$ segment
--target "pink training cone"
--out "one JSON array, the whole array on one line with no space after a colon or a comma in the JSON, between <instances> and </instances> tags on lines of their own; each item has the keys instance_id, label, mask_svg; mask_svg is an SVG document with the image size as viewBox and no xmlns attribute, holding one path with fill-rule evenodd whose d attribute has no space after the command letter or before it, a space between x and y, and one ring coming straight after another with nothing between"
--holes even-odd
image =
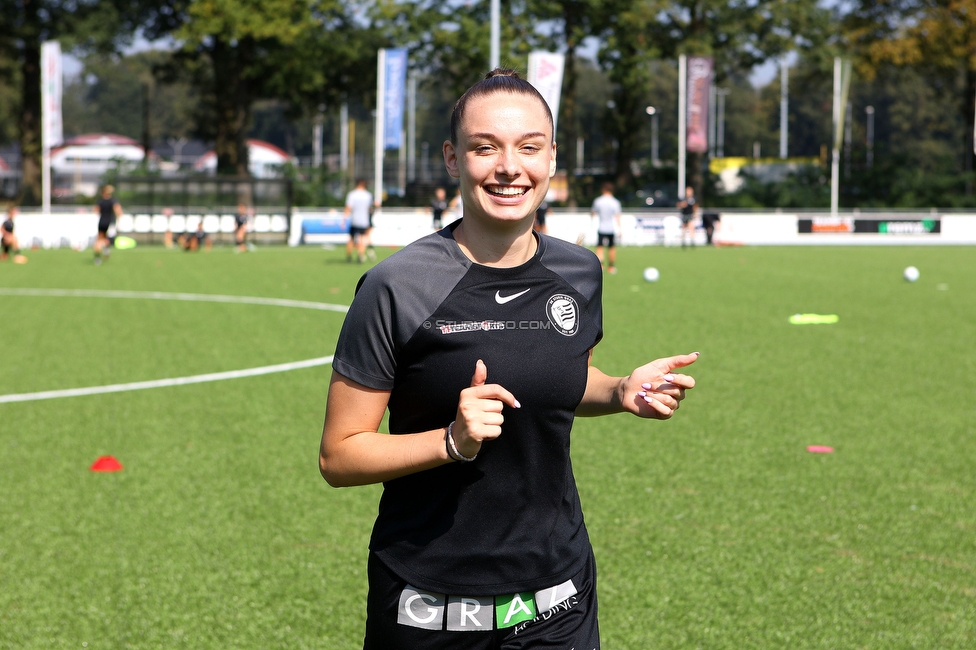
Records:
<instances>
[{"instance_id":1,"label":"pink training cone","mask_svg":"<svg viewBox=\"0 0 976 650\"><path fill-rule=\"evenodd\" d=\"M113 472L120 471L124 468L119 461L113 456L101 456L92 465L90 469L95 472Z\"/></svg>"},{"instance_id":2,"label":"pink training cone","mask_svg":"<svg viewBox=\"0 0 976 650\"><path fill-rule=\"evenodd\" d=\"M835 448L828 446L812 445L807 447L807 451L811 453L833 453L834 449Z\"/></svg>"}]
</instances>

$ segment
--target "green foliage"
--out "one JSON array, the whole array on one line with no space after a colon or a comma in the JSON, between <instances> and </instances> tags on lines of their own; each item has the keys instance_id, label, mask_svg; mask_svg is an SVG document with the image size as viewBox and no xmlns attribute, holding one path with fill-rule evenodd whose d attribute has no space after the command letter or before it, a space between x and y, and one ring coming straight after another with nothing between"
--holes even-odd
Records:
<instances>
[{"instance_id":1,"label":"green foliage","mask_svg":"<svg viewBox=\"0 0 976 650\"><path fill-rule=\"evenodd\" d=\"M375 46L379 41L378 34L357 20L354 7L338 0L274 0L266 3L249 0L194 0L160 7L156 15L169 17L160 24L181 43L172 67L186 69L200 99L196 135L215 143L219 173L247 174L246 134L250 127L254 103L261 99L277 99L284 102L291 117L310 113L327 101L335 102L346 94L366 92L375 76ZM158 29L153 35L160 36L167 32Z\"/></svg>"},{"instance_id":2,"label":"green foliage","mask_svg":"<svg viewBox=\"0 0 976 650\"><path fill-rule=\"evenodd\" d=\"M131 38L149 1L145 0L78 0L68 3L51 0L0 0L0 78L0 90L14 79L19 81L12 112L18 128L17 136L21 154L22 174L19 200L26 204L39 204L41 200L41 115L40 52L42 41L59 40L63 51L108 52Z\"/></svg>"},{"instance_id":3,"label":"green foliage","mask_svg":"<svg viewBox=\"0 0 976 650\"><path fill-rule=\"evenodd\" d=\"M337 207L344 206L343 181L341 174L328 172L324 167L308 169L304 175L300 175L291 164L285 166L285 177L291 179L293 183L292 192L293 205L297 207Z\"/></svg>"},{"instance_id":4,"label":"green foliage","mask_svg":"<svg viewBox=\"0 0 976 650\"><path fill-rule=\"evenodd\" d=\"M16 141L18 133L19 102L20 72L14 61L7 58L0 51L0 144L8 144Z\"/></svg>"},{"instance_id":5,"label":"green foliage","mask_svg":"<svg viewBox=\"0 0 976 650\"><path fill-rule=\"evenodd\" d=\"M886 3L875 0L862 0L853 4L843 19L844 35L856 55L859 71L869 80L886 68L894 66L907 68L926 77L932 87L954 87L959 91L943 95L943 115L954 121L962 120L964 125L959 143L961 150L953 150L965 160L963 169L971 173L976 167L976 152L973 147L974 135L973 115L976 111L976 2L972 0L959 0L952 2L908 2ZM973 179L969 178L967 187L971 193Z\"/></svg>"},{"instance_id":6,"label":"green foliage","mask_svg":"<svg viewBox=\"0 0 976 650\"><path fill-rule=\"evenodd\" d=\"M958 142L966 140L967 125L957 112L947 109L965 89L963 76L958 76L950 83L931 78L916 69L880 64L870 80L856 75L850 91L852 137L841 153L840 206L847 208L890 207L894 208L969 207L976 204L972 191L972 175L966 172L963 159L954 154ZM832 136L831 113L832 78L829 71L818 68L814 62L802 60L790 70L789 151L791 156L822 157L822 168L810 170L768 186L752 177L735 196L706 196L713 205L748 207L829 207L829 149ZM759 91L737 84L726 100L726 155L751 156L751 142L760 142L763 153L777 150L779 134L779 79ZM869 165L866 110L870 106L873 111L874 137Z\"/></svg>"},{"instance_id":7,"label":"green foliage","mask_svg":"<svg viewBox=\"0 0 976 650\"><path fill-rule=\"evenodd\" d=\"M823 170L818 166L811 165L801 168L800 172L788 175L786 179L780 182L765 182L753 175L743 174L744 186L734 193L725 195L710 193L706 194L707 207L747 208L830 208L830 188L829 179L823 175ZM718 179L710 178L713 183Z\"/></svg>"},{"instance_id":8,"label":"green foliage","mask_svg":"<svg viewBox=\"0 0 976 650\"><path fill-rule=\"evenodd\" d=\"M80 76L65 84L63 100L63 117L66 136L95 132L105 132L121 134L141 141L143 132L143 95L145 87L149 89L149 119L152 142L160 141L168 138L191 137L195 131L193 119L196 108L195 92L185 79L167 78L165 83L160 81L170 57L167 51L142 51L125 56L93 55L86 58Z\"/></svg>"},{"instance_id":9,"label":"green foliage","mask_svg":"<svg viewBox=\"0 0 976 650\"><path fill-rule=\"evenodd\" d=\"M598 58L614 85L614 109L608 116L608 135L617 141L616 175L620 186L627 183L631 173L631 163L638 148L637 136L648 119L642 112L649 103L647 93L651 62L661 59L674 59L680 54L712 56L719 84L730 77L746 73L758 64L779 56L796 47L818 47L825 43L830 32L827 12L812 0L804 0L787 3L771 0L748 3L730 3L719 0L662 2L650 0L635 3L606 0L599 25L606 35ZM690 156L690 170L692 177L697 173L699 156Z\"/></svg>"}]
</instances>

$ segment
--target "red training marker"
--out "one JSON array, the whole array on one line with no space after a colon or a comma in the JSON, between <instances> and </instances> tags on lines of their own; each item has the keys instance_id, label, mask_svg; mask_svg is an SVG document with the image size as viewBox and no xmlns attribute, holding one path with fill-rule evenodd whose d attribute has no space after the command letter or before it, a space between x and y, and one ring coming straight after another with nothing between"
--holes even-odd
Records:
<instances>
[{"instance_id":1,"label":"red training marker","mask_svg":"<svg viewBox=\"0 0 976 650\"><path fill-rule=\"evenodd\" d=\"M833 453L834 450L833 447L827 446L812 445L807 447L807 451L811 453Z\"/></svg>"},{"instance_id":2,"label":"red training marker","mask_svg":"<svg viewBox=\"0 0 976 650\"><path fill-rule=\"evenodd\" d=\"M92 465L90 469L95 472L113 472L122 470L124 468L114 456L101 456Z\"/></svg>"}]
</instances>

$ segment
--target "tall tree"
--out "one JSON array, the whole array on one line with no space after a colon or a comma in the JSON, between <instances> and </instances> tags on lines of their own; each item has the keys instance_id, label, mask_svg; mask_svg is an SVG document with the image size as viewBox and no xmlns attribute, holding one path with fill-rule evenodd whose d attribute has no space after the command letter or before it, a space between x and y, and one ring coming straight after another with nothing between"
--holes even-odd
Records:
<instances>
[{"instance_id":1,"label":"tall tree","mask_svg":"<svg viewBox=\"0 0 976 650\"><path fill-rule=\"evenodd\" d=\"M376 7L379 23L395 42L409 46L414 60L424 62L415 67L428 74L428 83L447 88L455 98L487 71L489 62L490 29L489 2L446 3L433 0L405 3L394 0L381 0ZM502 3L500 65L526 72L528 53L537 49L562 52L566 56L558 129L560 166L569 169L570 205L574 205L577 197L573 187L573 172L578 167L576 141L581 128L576 88L583 65L578 62L578 53L586 38L594 35L592 17L603 0L515 0Z\"/></svg>"},{"instance_id":2,"label":"tall tree","mask_svg":"<svg viewBox=\"0 0 976 650\"><path fill-rule=\"evenodd\" d=\"M188 70L201 99L201 113L198 117L197 135L214 142L219 174L248 175L246 136L251 120L254 101L275 97L290 103L296 113L348 92L364 92L375 77L375 41L372 30L355 17L353 5L339 0L172 0L159 6L147 31L152 36L172 35L181 45L174 58L174 66Z\"/></svg>"},{"instance_id":3,"label":"tall tree","mask_svg":"<svg viewBox=\"0 0 976 650\"><path fill-rule=\"evenodd\" d=\"M557 142L561 143L560 156L567 171L569 205L575 208L581 198L579 188L575 182L575 172L580 166L576 144L581 132L580 111L578 92L580 75L587 62L579 60L579 53L586 39L596 35L592 17L600 14L598 10L602 0L527 0L526 13L531 24L544 23L547 27L548 40L539 41L538 46L548 46L563 53L565 57L564 73L558 123L560 127Z\"/></svg>"},{"instance_id":4,"label":"tall tree","mask_svg":"<svg viewBox=\"0 0 976 650\"><path fill-rule=\"evenodd\" d=\"M921 68L938 78L943 86L952 87L961 79L963 90L946 98L965 121L967 129L963 142L964 150L961 157L964 171L970 175L974 169L974 115L976 111L976 0L860 0L845 21L846 36L859 54L859 71L868 77L873 77L879 66L886 63ZM972 193L972 177L967 185L967 193Z\"/></svg>"},{"instance_id":5,"label":"tall tree","mask_svg":"<svg viewBox=\"0 0 976 650\"><path fill-rule=\"evenodd\" d=\"M828 41L832 30L829 11L818 6L817 0L753 0L749 2L733 3L721 0L605 0L602 19L612 32L600 52L600 61L615 82L615 119L610 122L618 143L617 184L627 184L631 178L631 158L635 146L629 141L641 132L634 127L639 123L647 80L648 62L658 58L674 60L680 54L710 56L714 58L716 78L719 83L732 75L745 73L757 65L795 49L803 51L820 47ZM690 182L701 196L703 182L703 154L691 154L688 161Z\"/></svg>"},{"instance_id":6,"label":"tall tree","mask_svg":"<svg viewBox=\"0 0 976 650\"><path fill-rule=\"evenodd\" d=\"M139 140L144 129L142 104L144 87L149 89L149 119L152 137L156 141L172 137L189 137L194 131L193 119L197 102L193 88L182 78L166 84L159 83L157 70L171 57L169 51L147 50L123 56L96 54L84 58L81 75L65 84L63 102L64 127L66 135L94 132L113 132Z\"/></svg>"},{"instance_id":7,"label":"tall tree","mask_svg":"<svg viewBox=\"0 0 976 650\"><path fill-rule=\"evenodd\" d=\"M39 204L41 200L41 44L48 40L60 40L63 50L109 50L130 38L141 14L144 0L76 0L69 2L54 0L0 0L0 57L16 66L16 77L20 84L16 109L18 120L18 137L21 153L21 185L19 201L26 204Z\"/></svg>"},{"instance_id":8,"label":"tall tree","mask_svg":"<svg viewBox=\"0 0 976 650\"><path fill-rule=\"evenodd\" d=\"M377 28L383 30L391 42L410 49L412 66L419 71L429 73L431 82L446 88L456 97L488 71L490 55L490 8L488 2L448 3L437 0L422 0L406 3L395 0L380 0L376 3L373 15ZM525 72L528 54L537 44L552 41L535 30L524 0L502 3L500 64Z\"/></svg>"}]
</instances>

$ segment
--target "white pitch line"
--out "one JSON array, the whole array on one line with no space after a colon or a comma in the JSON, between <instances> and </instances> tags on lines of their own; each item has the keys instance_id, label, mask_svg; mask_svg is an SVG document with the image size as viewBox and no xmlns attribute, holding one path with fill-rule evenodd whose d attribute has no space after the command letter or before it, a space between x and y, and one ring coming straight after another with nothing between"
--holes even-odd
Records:
<instances>
[{"instance_id":1,"label":"white pitch line","mask_svg":"<svg viewBox=\"0 0 976 650\"><path fill-rule=\"evenodd\" d=\"M183 377L90 387L17 394L0 395L0 404L121 392L209 382L263 375L330 364L334 358L330 356L262 367ZM95 290L37 289L0 288L0 295L46 297L81 297L143 299L252 304L342 312L349 311L347 306L305 301L256 297L177 293Z\"/></svg>"},{"instance_id":2,"label":"white pitch line","mask_svg":"<svg viewBox=\"0 0 976 650\"><path fill-rule=\"evenodd\" d=\"M344 313L348 311L348 306L316 302L258 297L179 293L126 291L88 290L13 288L0 288L0 295L44 297L81 297L170 300L197 302L209 302L264 305L340 312Z\"/></svg>"},{"instance_id":3,"label":"white pitch line","mask_svg":"<svg viewBox=\"0 0 976 650\"><path fill-rule=\"evenodd\" d=\"M83 396L184 385L256 376L313 367L330 364L334 358L330 356L262 367L183 377L110 385L19 394L0 395L0 403L22 402L69 397Z\"/></svg>"}]
</instances>

